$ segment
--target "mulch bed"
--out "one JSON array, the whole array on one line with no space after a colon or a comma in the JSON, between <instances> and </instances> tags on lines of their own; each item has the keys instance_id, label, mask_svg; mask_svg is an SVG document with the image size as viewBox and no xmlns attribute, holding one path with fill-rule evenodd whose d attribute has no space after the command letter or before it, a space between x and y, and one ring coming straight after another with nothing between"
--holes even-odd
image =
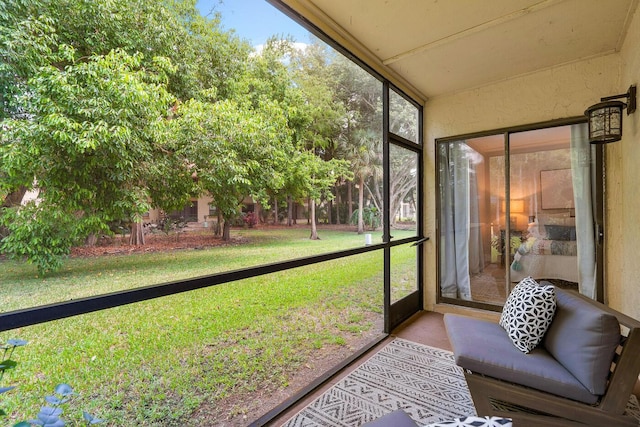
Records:
<instances>
[{"instance_id":1,"label":"mulch bed","mask_svg":"<svg viewBox=\"0 0 640 427\"><path fill-rule=\"evenodd\" d=\"M194 231L175 234L149 234L145 236L145 245L131 245L128 240L128 236L122 237L106 237L99 240L95 245L89 246L74 247L71 251L71 257L89 257L124 254L157 252L196 249L203 249L225 245L236 245L246 242L246 239L236 236L232 237L230 241L224 241L221 236L216 236L210 232L203 232Z\"/></svg>"}]
</instances>

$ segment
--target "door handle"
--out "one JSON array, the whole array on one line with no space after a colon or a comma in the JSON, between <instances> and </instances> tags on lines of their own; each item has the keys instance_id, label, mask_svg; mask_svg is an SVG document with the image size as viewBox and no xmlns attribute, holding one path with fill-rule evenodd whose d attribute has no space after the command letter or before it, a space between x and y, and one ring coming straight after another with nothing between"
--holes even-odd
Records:
<instances>
[{"instance_id":1,"label":"door handle","mask_svg":"<svg viewBox=\"0 0 640 427\"><path fill-rule=\"evenodd\" d=\"M425 237L413 243L411 246L412 247L416 246L421 245L430 239L429 237Z\"/></svg>"}]
</instances>

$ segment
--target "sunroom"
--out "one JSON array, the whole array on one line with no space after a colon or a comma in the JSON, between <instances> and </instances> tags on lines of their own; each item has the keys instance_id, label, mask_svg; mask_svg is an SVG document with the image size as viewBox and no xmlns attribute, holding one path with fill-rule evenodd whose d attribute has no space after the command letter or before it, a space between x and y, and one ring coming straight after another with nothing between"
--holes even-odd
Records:
<instances>
[{"instance_id":1,"label":"sunroom","mask_svg":"<svg viewBox=\"0 0 640 427\"><path fill-rule=\"evenodd\" d=\"M215 404L193 412L190 423L214 421L220 425L279 425L287 422L349 370L396 337L450 351L442 321L443 313L459 313L496 320L511 289L524 277L550 281L556 286L576 290L636 319L640 318L640 298L635 279L640 273L635 247L640 235L633 219L640 206L635 186L640 177L636 164L640 161L640 126L637 113L630 111L630 92L640 79L640 13L637 0L498 0L487 2L410 0L394 2L378 0L267 0L284 18L293 20L351 61L379 85L381 179L378 187L381 224L344 247L326 248L298 257L294 247L282 257L240 265L229 271L215 272L195 270L170 283L151 283L137 278L134 265L131 278L140 286L71 298L46 299L34 306L9 305L0 315L2 334L64 322L109 310L145 312L156 329L170 329L173 321L157 318L149 301L164 300L172 304L193 304L193 317L208 316L197 304L199 297L213 288L246 283L256 298L238 297L237 304L261 304L260 280L271 285L286 281L287 271L305 271L307 282L330 281L359 262L365 266L357 274L376 269L374 296L377 316L368 318L374 329L338 351L339 357L309 362L293 390L269 389L274 398L248 394L266 405L237 408L227 421L206 413L217 410ZM611 143L589 143L587 108L615 95L627 105L619 116L621 137ZM61 344L59 352L67 358L79 357L84 370L97 369L93 360L120 355L131 338L119 325L101 325L105 318L88 318L87 327L123 338L121 343L112 343L105 355L84 354L79 342L75 354ZM138 395L139 401L120 402L116 411L131 405L150 406L158 394L170 394L145 360L133 368L148 372L149 395ZM231 341L202 343L201 357L231 348ZM410 188L398 201L393 192L394 178L403 176ZM281 317L285 331L304 321L303 312ZM153 421L138 419L139 425L173 425L176 421L165 413ZM253 334L282 337L267 320ZM349 327L328 322L316 326L317 332ZM256 344L241 333L234 340L250 348ZM124 375L116 381L119 387L128 387ZM353 187L354 194L366 185L364 180ZM418 220L404 226L403 216ZM319 338L318 347L327 347L326 338ZM283 286L281 293L299 294ZM124 389L123 398L134 396ZM177 357L177 364L190 363Z\"/></svg>"},{"instance_id":2,"label":"sunroom","mask_svg":"<svg viewBox=\"0 0 640 427\"><path fill-rule=\"evenodd\" d=\"M625 249L634 243L627 211L635 211L633 147L639 140L639 125L632 109L624 113L625 131L619 143L576 145L577 139L587 140L586 108L601 101L624 98L637 85L640 56L640 21L635 1L622 1L605 4L596 2L507 2L473 3L409 2L393 5L382 2L286 1L282 2L383 75L424 106L424 149L423 236L431 238L424 245L423 310L442 313L495 308L524 276L550 280L559 286L572 288L638 319L638 298L633 279L637 272ZM590 190L576 186L579 181L591 181ZM558 251L540 250L542 242ZM576 224L589 224L586 229L576 228ZM558 236L557 231L578 234ZM584 220L580 211L590 211ZM576 168L587 174L580 178Z\"/></svg>"}]
</instances>

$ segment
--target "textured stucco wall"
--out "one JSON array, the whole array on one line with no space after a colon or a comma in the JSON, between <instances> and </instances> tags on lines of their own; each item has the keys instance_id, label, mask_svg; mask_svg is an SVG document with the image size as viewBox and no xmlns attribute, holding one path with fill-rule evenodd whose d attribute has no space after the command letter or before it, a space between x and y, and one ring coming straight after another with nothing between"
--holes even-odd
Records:
<instances>
[{"instance_id":1,"label":"textured stucco wall","mask_svg":"<svg viewBox=\"0 0 640 427\"><path fill-rule=\"evenodd\" d=\"M605 272L607 289L606 293L609 305L635 318L640 318L640 264L639 260L640 228L639 220L640 208L640 193L638 189L640 182L640 109L623 119L623 140L609 145L606 150L606 164L607 168L606 185L606 249ZM611 94L625 93L632 84L640 87L640 7L636 12L627 33L627 37L621 51L621 69L620 78Z\"/></svg>"},{"instance_id":2,"label":"textured stucco wall","mask_svg":"<svg viewBox=\"0 0 640 427\"><path fill-rule=\"evenodd\" d=\"M586 108L595 103L603 96L619 93L623 56L617 53L602 57L590 59L507 80L488 86L464 92L432 99L425 104L425 222L426 235L433 237L425 247L425 309L434 309L436 291L436 256L435 167L434 146L437 138L540 122L583 115ZM625 255L632 258L629 262L638 264L636 252ZM630 56L638 57L637 41ZM617 302L616 308L626 309ZM639 150L634 160L640 156ZM625 122L625 138L627 131Z\"/></svg>"}]
</instances>

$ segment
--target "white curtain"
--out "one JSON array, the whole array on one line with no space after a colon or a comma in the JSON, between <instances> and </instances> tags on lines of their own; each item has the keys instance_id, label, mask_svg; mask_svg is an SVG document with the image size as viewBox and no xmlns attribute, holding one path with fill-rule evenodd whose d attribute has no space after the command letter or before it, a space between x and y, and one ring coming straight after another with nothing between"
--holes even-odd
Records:
<instances>
[{"instance_id":1,"label":"white curtain","mask_svg":"<svg viewBox=\"0 0 640 427\"><path fill-rule=\"evenodd\" d=\"M441 293L443 297L458 298L465 300L471 300L470 274L474 274L482 271L484 264L484 253L482 249L482 240L479 216L477 176L475 166L480 155L462 141L440 144L440 158L441 242Z\"/></svg>"},{"instance_id":2,"label":"white curtain","mask_svg":"<svg viewBox=\"0 0 640 427\"><path fill-rule=\"evenodd\" d=\"M595 250L595 239L592 196L592 166L591 147L588 141L588 124L579 124L571 126L571 163L575 210L577 245L577 257L579 277L579 292L593 299L596 299L596 273Z\"/></svg>"}]
</instances>

